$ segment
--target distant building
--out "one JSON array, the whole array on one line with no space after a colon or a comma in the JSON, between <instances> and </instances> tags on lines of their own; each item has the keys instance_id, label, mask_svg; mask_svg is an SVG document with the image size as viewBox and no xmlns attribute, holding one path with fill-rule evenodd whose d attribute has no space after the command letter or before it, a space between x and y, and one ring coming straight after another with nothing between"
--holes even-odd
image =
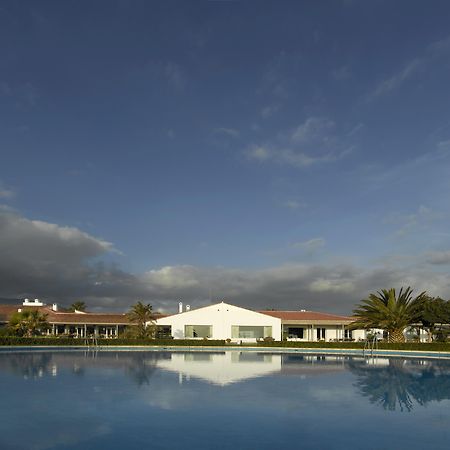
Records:
<instances>
[{"instance_id":1,"label":"distant building","mask_svg":"<svg viewBox=\"0 0 450 450\"><path fill-rule=\"evenodd\" d=\"M59 311L57 304L50 306L46 305L38 300L32 301L25 299L22 305L0 305L0 326L7 325L12 315L17 312L21 312L27 310L38 310L45 315L50 328L46 333L54 336L64 335L83 338L84 337L93 336L105 338L114 338L124 331L126 327L135 326L128 318L126 314L114 313L94 313L78 311L72 312ZM162 316L158 314L155 314L155 319Z\"/></svg>"},{"instance_id":2,"label":"distant building","mask_svg":"<svg viewBox=\"0 0 450 450\"><path fill-rule=\"evenodd\" d=\"M266 339L279 341L283 339L295 341L356 341L365 339L367 333L363 330L351 330L349 326L353 319L350 317L303 310L297 311L254 311L223 302L191 310L187 304L184 312L181 303L179 313L167 316L155 313L154 319L160 336L172 337L176 339L210 339L225 340L229 339L233 342L253 342ZM25 299L22 305L0 305L0 326L7 324L14 313L31 309L38 310L46 315L50 328L46 334L58 336L64 335L82 338L92 336L108 338L116 338L128 327L136 326L128 318L126 314L114 313L92 313L79 311L69 312L60 311L57 304L47 305L37 299L33 301Z\"/></svg>"},{"instance_id":3,"label":"distant building","mask_svg":"<svg viewBox=\"0 0 450 450\"><path fill-rule=\"evenodd\" d=\"M346 316L335 315L326 313L301 310L299 311L261 311L261 313L275 317L281 320L283 338L296 341L348 341L365 339L366 335L365 330L353 330L349 329L349 325L353 322L353 318Z\"/></svg>"}]
</instances>

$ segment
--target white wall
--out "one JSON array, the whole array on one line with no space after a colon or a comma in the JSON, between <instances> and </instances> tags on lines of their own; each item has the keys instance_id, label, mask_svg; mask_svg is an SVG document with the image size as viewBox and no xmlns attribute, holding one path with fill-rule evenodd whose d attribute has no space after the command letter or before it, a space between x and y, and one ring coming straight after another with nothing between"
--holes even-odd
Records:
<instances>
[{"instance_id":1,"label":"white wall","mask_svg":"<svg viewBox=\"0 0 450 450\"><path fill-rule=\"evenodd\" d=\"M185 325L212 325L212 334L211 339L232 339L231 329L232 325L249 326L272 326L272 337L276 340L281 340L281 320L270 316L242 308L222 302L217 304L177 314L156 320L156 325L170 325L172 329L172 336L176 339L185 339L184 335ZM248 339L241 338L237 339L233 339L233 341L253 341L256 339Z\"/></svg>"}]
</instances>

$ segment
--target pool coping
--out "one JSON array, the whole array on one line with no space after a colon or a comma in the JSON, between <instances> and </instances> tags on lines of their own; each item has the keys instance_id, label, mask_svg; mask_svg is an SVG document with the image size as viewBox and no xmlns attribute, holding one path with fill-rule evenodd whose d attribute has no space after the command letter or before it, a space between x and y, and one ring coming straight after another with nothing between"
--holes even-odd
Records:
<instances>
[{"instance_id":1,"label":"pool coping","mask_svg":"<svg viewBox=\"0 0 450 450\"><path fill-rule=\"evenodd\" d=\"M39 345L31 346L17 346L0 346L0 353L9 353L41 351L83 351L88 352L129 351L180 352L224 352L228 351L269 353L302 354L325 355L373 357L397 357L420 358L443 359L450 359L450 352L434 351L402 350L383 350L377 349L371 350L340 348L300 348L274 347L216 346L151 346L147 345L127 346L62 346L43 346Z\"/></svg>"}]
</instances>

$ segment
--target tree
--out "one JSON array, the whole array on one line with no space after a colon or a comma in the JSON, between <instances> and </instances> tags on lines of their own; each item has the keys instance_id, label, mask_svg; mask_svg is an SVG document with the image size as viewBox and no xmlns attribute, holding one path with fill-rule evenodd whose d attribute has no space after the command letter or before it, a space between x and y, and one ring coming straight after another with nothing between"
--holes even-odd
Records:
<instances>
[{"instance_id":1,"label":"tree","mask_svg":"<svg viewBox=\"0 0 450 450\"><path fill-rule=\"evenodd\" d=\"M429 342L433 341L437 325L440 325L440 330L442 329L442 325L450 322L448 303L444 300L438 297L434 298L428 296L424 296L418 316L418 321L427 332Z\"/></svg>"},{"instance_id":2,"label":"tree","mask_svg":"<svg viewBox=\"0 0 450 450\"><path fill-rule=\"evenodd\" d=\"M370 294L368 298L361 301L361 302L353 312L353 316L355 320L352 324L352 328L362 328L367 329L376 328L380 328L388 332L388 336L389 342L404 342L405 340L403 333L404 329L413 323L418 319L425 292L420 293L417 297L413 298L412 294L413 290L409 287L405 289L401 288L397 297L395 289L383 290L377 292L378 295L374 294Z\"/></svg>"},{"instance_id":3,"label":"tree","mask_svg":"<svg viewBox=\"0 0 450 450\"><path fill-rule=\"evenodd\" d=\"M13 314L9 322L9 327L16 335L30 337L41 334L41 333L49 328L49 325L47 321L47 315L42 313L37 310L27 310Z\"/></svg>"},{"instance_id":4,"label":"tree","mask_svg":"<svg viewBox=\"0 0 450 450\"><path fill-rule=\"evenodd\" d=\"M135 305L133 305L127 315L128 319L133 323L136 324L136 330L134 334L138 338L154 337L155 331L155 326L153 318L152 306L149 304L145 305L139 300Z\"/></svg>"},{"instance_id":5,"label":"tree","mask_svg":"<svg viewBox=\"0 0 450 450\"><path fill-rule=\"evenodd\" d=\"M84 312L86 310L86 306L85 302L81 301L76 301L70 306L69 311L70 312L75 312L75 310Z\"/></svg>"}]
</instances>

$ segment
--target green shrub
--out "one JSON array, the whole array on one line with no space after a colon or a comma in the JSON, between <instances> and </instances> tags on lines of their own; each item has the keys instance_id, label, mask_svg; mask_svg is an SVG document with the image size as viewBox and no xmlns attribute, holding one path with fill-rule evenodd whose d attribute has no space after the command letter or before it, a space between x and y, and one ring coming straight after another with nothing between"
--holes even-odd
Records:
<instances>
[{"instance_id":1,"label":"green shrub","mask_svg":"<svg viewBox=\"0 0 450 450\"><path fill-rule=\"evenodd\" d=\"M97 339L96 343L100 346L201 346L207 344L209 346L225 346L225 340L208 340L206 344L203 340L185 340L163 339L141 339L119 338L117 339ZM42 346L84 346L93 344L92 339L64 337L38 337L30 338L10 336L2 336L0 339L0 346L33 346L37 345Z\"/></svg>"},{"instance_id":2,"label":"green shrub","mask_svg":"<svg viewBox=\"0 0 450 450\"><path fill-rule=\"evenodd\" d=\"M189 340L167 339L141 339L119 338L117 339L98 339L96 343L100 346L154 346L165 347L186 346L190 347L203 346L226 346L226 340ZM79 338L48 336L50 337L34 337L30 338L11 336L0 336L0 346L80 346L85 347L87 344L92 345L93 341L89 339ZM266 340L255 343L245 343L244 346L251 347L290 348L321 349L364 349L364 342L309 342L287 341L274 341ZM403 350L431 352L435 351L450 352L450 343L439 342L423 343L409 342L411 343L378 343L378 350Z\"/></svg>"}]
</instances>

